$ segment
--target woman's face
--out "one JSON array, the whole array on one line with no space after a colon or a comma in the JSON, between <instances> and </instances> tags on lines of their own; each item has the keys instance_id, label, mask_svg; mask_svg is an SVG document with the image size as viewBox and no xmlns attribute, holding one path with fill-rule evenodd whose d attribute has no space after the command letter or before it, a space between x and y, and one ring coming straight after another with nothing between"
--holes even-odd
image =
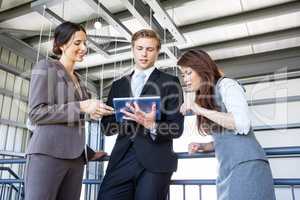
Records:
<instances>
[{"instance_id":1,"label":"woman's face","mask_svg":"<svg viewBox=\"0 0 300 200\"><path fill-rule=\"evenodd\" d=\"M87 36L86 38L86 33L82 31L77 31L65 45L61 46L62 54L62 56L64 56L74 62L79 62L83 61L83 57L86 55L87 49L86 44Z\"/></svg>"},{"instance_id":2,"label":"woman's face","mask_svg":"<svg viewBox=\"0 0 300 200\"><path fill-rule=\"evenodd\" d=\"M200 77L192 68L188 67L181 67L181 70L184 82L186 86L189 91L195 91L199 90L201 82L201 78Z\"/></svg>"}]
</instances>

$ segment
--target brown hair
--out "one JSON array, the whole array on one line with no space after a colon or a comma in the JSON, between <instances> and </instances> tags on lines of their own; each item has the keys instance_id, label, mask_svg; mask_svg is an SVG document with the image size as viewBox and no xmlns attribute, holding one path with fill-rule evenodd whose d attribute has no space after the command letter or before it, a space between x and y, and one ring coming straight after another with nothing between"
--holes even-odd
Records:
<instances>
[{"instance_id":1,"label":"brown hair","mask_svg":"<svg viewBox=\"0 0 300 200\"><path fill-rule=\"evenodd\" d=\"M207 109L220 111L219 105L216 105L214 97L215 97L215 86L217 82L223 75L218 68L216 64L207 53L201 50L189 50L182 55L178 61L177 64L182 67L189 67L194 70L201 79L201 83L199 88L196 92L196 97L195 102L202 107ZM220 130L221 126L218 125L204 116L199 115L197 118L197 126L199 131L201 135L211 134L212 131Z\"/></svg>"},{"instance_id":2,"label":"brown hair","mask_svg":"<svg viewBox=\"0 0 300 200\"><path fill-rule=\"evenodd\" d=\"M80 25L67 21L57 26L54 32L54 36L53 49L52 48L53 53L57 55L61 55L62 53L60 47L69 42L69 41L75 33L75 32L80 31L84 31L82 32L86 33L85 29Z\"/></svg>"},{"instance_id":3,"label":"brown hair","mask_svg":"<svg viewBox=\"0 0 300 200\"><path fill-rule=\"evenodd\" d=\"M133 34L131 42L132 42L132 46L134 46L135 41L141 38L152 38L156 40L158 44L157 47L158 50L160 50L161 46L161 41L159 35L154 31L150 29L141 29L141 30Z\"/></svg>"}]
</instances>

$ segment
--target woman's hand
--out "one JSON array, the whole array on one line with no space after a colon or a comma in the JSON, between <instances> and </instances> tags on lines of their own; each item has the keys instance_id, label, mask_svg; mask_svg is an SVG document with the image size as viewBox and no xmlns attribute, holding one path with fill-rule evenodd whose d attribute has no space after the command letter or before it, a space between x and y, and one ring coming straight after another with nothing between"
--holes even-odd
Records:
<instances>
[{"instance_id":1,"label":"woman's hand","mask_svg":"<svg viewBox=\"0 0 300 200\"><path fill-rule=\"evenodd\" d=\"M195 93L191 92L187 92L184 97L184 102L181 106L180 111L183 115L190 115L197 114L197 110L198 110L200 106L196 104L195 99Z\"/></svg>"},{"instance_id":2,"label":"woman's hand","mask_svg":"<svg viewBox=\"0 0 300 200\"><path fill-rule=\"evenodd\" d=\"M87 99L89 100L81 101L80 104L80 110L85 113L90 114L91 118L94 119L98 119L104 116L111 115L113 114L114 109L111 107L103 103L102 101L94 99Z\"/></svg>"},{"instance_id":3,"label":"woman's hand","mask_svg":"<svg viewBox=\"0 0 300 200\"><path fill-rule=\"evenodd\" d=\"M213 142L207 143L197 143L193 142L188 145L188 152L190 155L194 153L201 152L206 152L213 151L214 149L214 147Z\"/></svg>"},{"instance_id":4,"label":"woman's hand","mask_svg":"<svg viewBox=\"0 0 300 200\"><path fill-rule=\"evenodd\" d=\"M155 127L156 117L156 105L154 104L152 105L151 112L147 113L142 111L139 106L135 101L133 104L133 105L128 104L127 107L130 111L124 110L120 111L124 113L126 118L124 119L132 120L144 126L145 128L150 129Z\"/></svg>"}]
</instances>

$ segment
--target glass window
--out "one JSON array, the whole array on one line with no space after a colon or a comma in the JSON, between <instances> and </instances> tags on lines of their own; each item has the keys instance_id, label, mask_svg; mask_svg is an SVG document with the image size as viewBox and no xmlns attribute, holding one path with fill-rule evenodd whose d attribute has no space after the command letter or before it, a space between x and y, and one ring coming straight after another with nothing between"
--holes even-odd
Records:
<instances>
[{"instance_id":1,"label":"glass window","mask_svg":"<svg viewBox=\"0 0 300 200\"><path fill-rule=\"evenodd\" d=\"M5 84L7 72L5 72L5 71L0 69L0 88L5 88Z\"/></svg>"},{"instance_id":2,"label":"glass window","mask_svg":"<svg viewBox=\"0 0 300 200\"><path fill-rule=\"evenodd\" d=\"M15 67L16 67L17 63L17 55L11 52L10 51L9 61L9 65L11 65Z\"/></svg>"},{"instance_id":3,"label":"glass window","mask_svg":"<svg viewBox=\"0 0 300 200\"><path fill-rule=\"evenodd\" d=\"M26 150L30 140L31 136L31 132L29 130L25 129L24 130L24 136L23 141L23 145L22 149L24 153L25 151Z\"/></svg>"},{"instance_id":4,"label":"glass window","mask_svg":"<svg viewBox=\"0 0 300 200\"><path fill-rule=\"evenodd\" d=\"M286 102L262 105L258 105L252 106L250 108L250 113L252 124L255 128L255 126L284 125L284 126L289 124L298 123L300 122L299 113L300 102L298 101L296 102Z\"/></svg>"},{"instance_id":5,"label":"glass window","mask_svg":"<svg viewBox=\"0 0 300 200\"><path fill-rule=\"evenodd\" d=\"M13 90L15 79L15 75L11 74L12 73L7 73L6 84L6 89L10 91L14 91Z\"/></svg>"},{"instance_id":6,"label":"glass window","mask_svg":"<svg viewBox=\"0 0 300 200\"><path fill-rule=\"evenodd\" d=\"M22 101L20 101L19 106L19 112L17 121L21 123L25 123L26 122L25 118L26 118L27 107L27 103L26 103Z\"/></svg>"},{"instance_id":7,"label":"glass window","mask_svg":"<svg viewBox=\"0 0 300 200\"><path fill-rule=\"evenodd\" d=\"M16 127L12 126L9 126L8 131L7 137L6 146L5 150L8 151L13 151L14 149L15 139Z\"/></svg>"},{"instance_id":8,"label":"glass window","mask_svg":"<svg viewBox=\"0 0 300 200\"><path fill-rule=\"evenodd\" d=\"M17 69L22 72L24 71L24 67L25 59L23 57L19 56L18 55L17 64Z\"/></svg>"},{"instance_id":9,"label":"glass window","mask_svg":"<svg viewBox=\"0 0 300 200\"><path fill-rule=\"evenodd\" d=\"M19 108L20 101L18 99L14 99L13 98L12 103L10 114L11 112L10 116L10 120L15 121L17 121Z\"/></svg>"},{"instance_id":10,"label":"glass window","mask_svg":"<svg viewBox=\"0 0 300 200\"><path fill-rule=\"evenodd\" d=\"M14 86L14 93L17 94L21 94L21 90L22 84L23 79L20 77L16 76Z\"/></svg>"},{"instance_id":11,"label":"glass window","mask_svg":"<svg viewBox=\"0 0 300 200\"><path fill-rule=\"evenodd\" d=\"M9 56L9 51L7 49L3 48L2 49L0 58L2 63L5 64L9 63L8 62Z\"/></svg>"},{"instance_id":12,"label":"glass window","mask_svg":"<svg viewBox=\"0 0 300 200\"><path fill-rule=\"evenodd\" d=\"M25 70L25 72L30 74L31 72L32 66L32 62L30 62L26 60L25 63L24 72Z\"/></svg>"},{"instance_id":13,"label":"glass window","mask_svg":"<svg viewBox=\"0 0 300 200\"><path fill-rule=\"evenodd\" d=\"M12 98L7 96L4 96L3 105L1 114L1 118L4 119L9 119L10 114L10 110L11 106Z\"/></svg>"},{"instance_id":14,"label":"glass window","mask_svg":"<svg viewBox=\"0 0 300 200\"><path fill-rule=\"evenodd\" d=\"M1 93L0 95L0 114L2 111L3 99L3 95Z\"/></svg>"},{"instance_id":15,"label":"glass window","mask_svg":"<svg viewBox=\"0 0 300 200\"><path fill-rule=\"evenodd\" d=\"M7 132L8 126L6 125L0 124L0 131L1 135L0 146L0 150L4 150L5 148L6 142Z\"/></svg>"},{"instance_id":16,"label":"glass window","mask_svg":"<svg viewBox=\"0 0 300 200\"><path fill-rule=\"evenodd\" d=\"M22 152L22 145L23 133L24 135L23 131L23 128L17 128L16 133L15 141L14 152Z\"/></svg>"},{"instance_id":17,"label":"glass window","mask_svg":"<svg viewBox=\"0 0 300 200\"><path fill-rule=\"evenodd\" d=\"M27 80L23 80L21 94L22 95L26 97L28 96L29 85L29 81Z\"/></svg>"}]
</instances>

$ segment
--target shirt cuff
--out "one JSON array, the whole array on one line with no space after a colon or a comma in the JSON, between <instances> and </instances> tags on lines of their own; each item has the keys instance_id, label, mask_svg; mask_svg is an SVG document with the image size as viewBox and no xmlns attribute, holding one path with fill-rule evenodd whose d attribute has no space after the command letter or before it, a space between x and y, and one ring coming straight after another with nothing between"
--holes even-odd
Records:
<instances>
[{"instance_id":1,"label":"shirt cuff","mask_svg":"<svg viewBox=\"0 0 300 200\"><path fill-rule=\"evenodd\" d=\"M155 140L157 135L157 127L156 129L157 125L155 124L156 125L152 128L148 129L150 132L150 137L153 139L151 140Z\"/></svg>"}]
</instances>

